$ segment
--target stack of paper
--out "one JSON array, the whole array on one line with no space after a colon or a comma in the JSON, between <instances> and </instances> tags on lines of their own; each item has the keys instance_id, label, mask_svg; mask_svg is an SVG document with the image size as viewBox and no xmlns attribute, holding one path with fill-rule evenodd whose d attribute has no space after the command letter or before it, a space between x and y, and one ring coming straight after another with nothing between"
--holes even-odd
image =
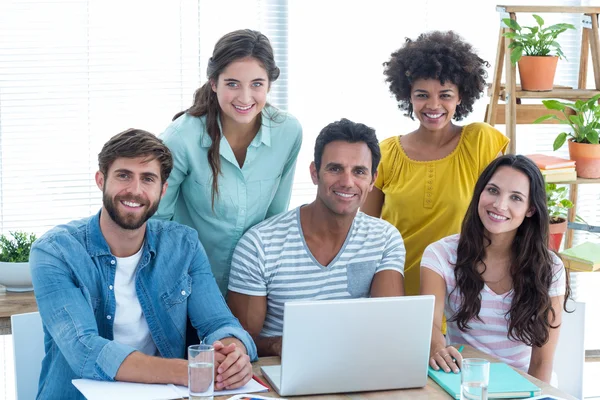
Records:
<instances>
[{"instance_id":1,"label":"stack of paper","mask_svg":"<svg viewBox=\"0 0 600 400\"><path fill-rule=\"evenodd\" d=\"M539 168L546 182L550 183L555 182L564 182L575 181L577 178L575 166L575 161L548 155L542 154L525 155L532 160Z\"/></svg>"},{"instance_id":2,"label":"stack of paper","mask_svg":"<svg viewBox=\"0 0 600 400\"><path fill-rule=\"evenodd\" d=\"M121 382L98 381L87 379L76 379L71 381L79 391L89 400L123 399L132 400L149 400L180 399L188 396L188 387L180 386L169 384L149 384ZM245 386L238 389L215 391L215 396L229 395L262 392L269 390L252 378Z\"/></svg>"},{"instance_id":3,"label":"stack of paper","mask_svg":"<svg viewBox=\"0 0 600 400\"><path fill-rule=\"evenodd\" d=\"M581 271L594 271L600 269L600 244L591 242L585 242L581 244L565 250L559 253L564 263L566 268Z\"/></svg>"}]
</instances>

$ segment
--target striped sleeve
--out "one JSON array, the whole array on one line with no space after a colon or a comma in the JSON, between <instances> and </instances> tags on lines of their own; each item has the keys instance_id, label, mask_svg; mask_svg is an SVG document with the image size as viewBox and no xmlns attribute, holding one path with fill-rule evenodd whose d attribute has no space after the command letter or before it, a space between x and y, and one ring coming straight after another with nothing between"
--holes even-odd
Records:
<instances>
[{"instance_id":1,"label":"striped sleeve","mask_svg":"<svg viewBox=\"0 0 600 400\"><path fill-rule=\"evenodd\" d=\"M267 296L267 282L265 278L264 250L257 230L251 228L239 241L235 249L232 260L228 289L231 291L247 295L258 296Z\"/></svg>"},{"instance_id":2,"label":"striped sleeve","mask_svg":"<svg viewBox=\"0 0 600 400\"><path fill-rule=\"evenodd\" d=\"M549 297L563 296L565 295L566 285L566 278L565 269L562 261L555 253L551 253L552 258L554 262L553 269L553 280L549 292Z\"/></svg>"},{"instance_id":3,"label":"striped sleeve","mask_svg":"<svg viewBox=\"0 0 600 400\"><path fill-rule=\"evenodd\" d=\"M450 264L450 249L446 248L444 241L446 239L442 239L427 246L423 254L421 262L421 268L427 268L435 272L443 278L447 282L452 279L449 275L452 271Z\"/></svg>"},{"instance_id":4,"label":"striped sleeve","mask_svg":"<svg viewBox=\"0 0 600 400\"><path fill-rule=\"evenodd\" d=\"M398 230L390 224L386 232L387 238L381 261L376 270L376 273L386 270L394 270L399 272L404 276L404 268L406 252L403 240Z\"/></svg>"}]
</instances>

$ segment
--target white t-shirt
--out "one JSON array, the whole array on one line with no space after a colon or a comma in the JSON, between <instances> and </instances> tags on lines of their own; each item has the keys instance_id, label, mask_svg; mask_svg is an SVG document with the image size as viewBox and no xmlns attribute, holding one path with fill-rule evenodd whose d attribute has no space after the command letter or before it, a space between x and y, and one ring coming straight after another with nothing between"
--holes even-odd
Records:
<instances>
[{"instance_id":1,"label":"white t-shirt","mask_svg":"<svg viewBox=\"0 0 600 400\"><path fill-rule=\"evenodd\" d=\"M115 319L113 325L113 333L114 341L131 346L145 354L153 356L157 354L157 349L142 311L140 303L136 293L135 280L135 274L142 255L142 247L138 252L132 256L121 258L116 256L117 262L114 285L114 291L116 303Z\"/></svg>"},{"instance_id":2,"label":"white t-shirt","mask_svg":"<svg viewBox=\"0 0 600 400\"><path fill-rule=\"evenodd\" d=\"M447 322L447 344L467 344L485 353L493 355L513 367L527 371L531 356L531 347L521 342L510 340L508 336L508 315L514 295L513 289L503 294L496 294L486 284L480 294L481 301L480 320L474 318L468 322L471 329L463 332L458 327L456 322ZM421 261L421 267L430 269L438 274L445 280L446 292L444 312L448 320L458 311L461 300L460 292L456 285L454 270L457 258L457 250L460 234L455 234L433 243L426 248ZM565 295L566 283L565 270L562 262L555 254L551 253L554 262L553 279L549 292L550 297Z\"/></svg>"}]
</instances>

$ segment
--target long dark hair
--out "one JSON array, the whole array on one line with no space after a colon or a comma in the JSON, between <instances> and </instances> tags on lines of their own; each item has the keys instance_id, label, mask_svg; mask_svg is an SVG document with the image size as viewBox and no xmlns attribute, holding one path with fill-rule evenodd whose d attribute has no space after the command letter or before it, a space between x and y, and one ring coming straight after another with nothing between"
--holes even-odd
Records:
<instances>
[{"instance_id":1,"label":"long dark hair","mask_svg":"<svg viewBox=\"0 0 600 400\"><path fill-rule=\"evenodd\" d=\"M549 230L549 222L544 181L538 167L527 157L520 155L506 155L493 160L483 172L477 181L472 199L462 224L462 229L457 250L457 259L455 269L456 289L460 291L461 301L459 309L448 321L456 322L461 331L470 329L468 322L474 318L480 319L481 301L480 293L484 287L484 281L477 269L478 264L483 262L486 249L492 242L486 237L483 225L478 213L478 205L480 197L487 184L499 167L507 166L523 173L530 179L529 205L536 210L531 217L526 217L517 230L512 246L510 273L512 280L514 295L508 315L508 337L512 340L520 341L530 346L541 346L548 341L550 328L557 328L550 323L555 318L555 311L552 306L549 291L554 279L554 262L548 246ZM566 292L563 306L566 312L566 304L571 293L566 270Z\"/></svg>"},{"instance_id":2,"label":"long dark hair","mask_svg":"<svg viewBox=\"0 0 600 400\"><path fill-rule=\"evenodd\" d=\"M212 142L208 152L208 161L212 171L212 203L214 208L215 198L218 194L218 177L221 172L220 157L219 153L221 134L218 123L220 108L216 94L212 89L211 83L217 83L219 75L231 63L241 59L250 57L259 61L267 73L269 85L279 77L280 71L275 62L273 50L268 38L263 34L257 31L246 29L231 32L220 38L214 48L212 56L209 60L207 70L207 82L195 92L193 105L187 110L178 113L173 117L173 121L185 113L197 117L206 115L206 130Z\"/></svg>"}]
</instances>

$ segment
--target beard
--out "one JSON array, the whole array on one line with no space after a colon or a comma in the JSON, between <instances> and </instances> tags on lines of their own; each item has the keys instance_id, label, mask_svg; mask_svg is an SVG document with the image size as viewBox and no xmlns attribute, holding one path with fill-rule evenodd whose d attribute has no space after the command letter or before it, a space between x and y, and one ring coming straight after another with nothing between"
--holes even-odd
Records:
<instances>
[{"instance_id":1,"label":"beard","mask_svg":"<svg viewBox=\"0 0 600 400\"><path fill-rule=\"evenodd\" d=\"M140 204L144 204L146 202L136 196L117 196L113 199L103 190L103 205L112 220L121 228L129 230L135 230L140 228L149 219L155 214L159 206L160 200L147 206L146 212L138 217L133 213L119 213L118 208L118 204L122 201L128 201Z\"/></svg>"}]
</instances>

